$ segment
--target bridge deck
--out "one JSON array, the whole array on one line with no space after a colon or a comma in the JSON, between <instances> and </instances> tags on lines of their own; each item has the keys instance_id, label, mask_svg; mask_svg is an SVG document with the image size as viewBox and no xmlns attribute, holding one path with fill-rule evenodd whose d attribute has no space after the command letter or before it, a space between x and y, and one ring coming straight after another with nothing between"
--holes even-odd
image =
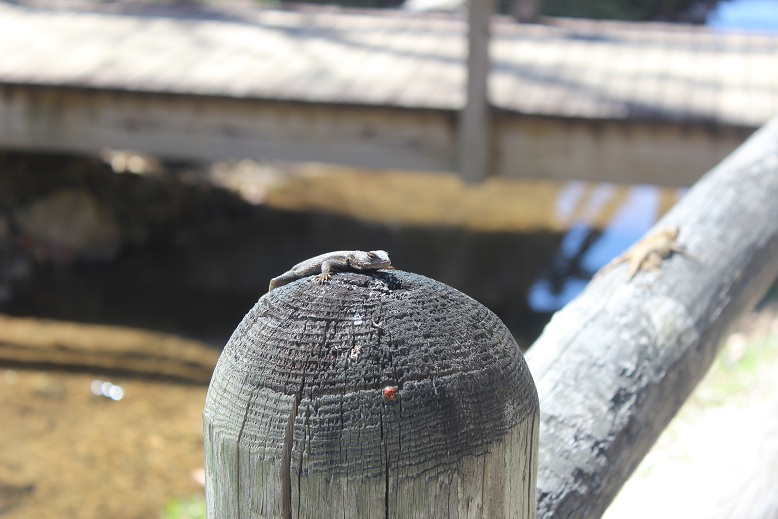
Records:
<instances>
[{"instance_id":1,"label":"bridge deck","mask_svg":"<svg viewBox=\"0 0 778 519\"><path fill-rule=\"evenodd\" d=\"M204 94L222 96L418 108L457 109L463 105L465 24L455 16L320 10L255 10L193 11L189 17L151 9L123 13L114 7L112 11L63 10L0 4L0 82L65 85L138 91ZM663 24L637 24L582 21L555 21L548 25L521 25L499 18L494 25L493 55L494 69L489 89L496 107L523 113L569 117L708 121L728 125L758 126L778 110L778 38L752 35L724 34Z\"/></svg>"},{"instance_id":2,"label":"bridge deck","mask_svg":"<svg viewBox=\"0 0 778 519\"><path fill-rule=\"evenodd\" d=\"M313 8L281 10L212 6L186 11L74 0L27 0L0 4L0 147L96 153L103 147L130 149L170 158L216 160L226 158L330 162L364 168L457 171L457 112L464 104L466 25L458 16ZM499 110L491 124L488 174L511 177L689 185L739 144L746 135L778 111L778 35L715 34L705 30L667 25L554 20L542 25L518 25L503 17L493 22L491 101Z\"/></svg>"}]
</instances>

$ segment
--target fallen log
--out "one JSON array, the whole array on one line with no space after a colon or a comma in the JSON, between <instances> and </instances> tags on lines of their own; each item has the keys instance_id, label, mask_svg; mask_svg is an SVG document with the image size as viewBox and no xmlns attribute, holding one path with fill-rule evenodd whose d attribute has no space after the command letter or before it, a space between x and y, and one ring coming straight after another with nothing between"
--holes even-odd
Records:
<instances>
[{"instance_id":1,"label":"fallen log","mask_svg":"<svg viewBox=\"0 0 778 519\"><path fill-rule=\"evenodd\" d=\"M691 255L670 254L655 272L641 270L630 280L627 265L616 267L595 278L581 295L555 315L526 357L537 385L541 408L540 454L538 478L538 518L598 518L709 367L721 345L741 317L758 302L778 275L778 118L774 119L699 181L674 208L658 222L650 234L677 226L680 231L677 240Z\"/></svg>"}]
</instances>

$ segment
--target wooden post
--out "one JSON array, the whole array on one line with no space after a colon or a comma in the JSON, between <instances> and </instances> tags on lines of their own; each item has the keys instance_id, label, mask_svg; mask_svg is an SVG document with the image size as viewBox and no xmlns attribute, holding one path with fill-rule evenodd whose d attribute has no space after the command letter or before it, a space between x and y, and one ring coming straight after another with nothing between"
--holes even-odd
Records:
<instances>
[{"instance_id":1,"label":"wooden post","mask_svg":"<svg viewBox=\"0 0 778 519\"><path fill-rule=\"evenodd\" d=\"M515 19L519 22L528 23L537 22L540 15L541 5L542 4L541 0L513 0L512 13Z\"/></svg>"},{"instance_id":2,"label":"wooden post","mask_svg":"<svg viewBox=\"0 0 778 519\"><path fill-rule=\"evenodd\" d=\"M539 417L536 389L518 347L504 324L482 305L452 288L422 276L394 270L369 274L339 273L323 286L306 277L264 295L238 326L220 358L210 384L204 414L206 491L209 518L479 518L534 519Z\"/></svg>"},{"instance_id":3,"label":"wooden post","mask_svg":"<svg viewBox=\"0 0 778 519\"><path fill-rule=\"evenodd\" d=\"M536 381L543 410L538 488L538 518L598 518L709 367L723 342L741 317L762 298L778 274L778 116L718 166L702 178L657 225L654 231L672 226L680 227L679 241L696 259L677 254L665 261L658 272L640 272L628 282L626 265L595 278L581 295L555 315L526 357Z\"/></svg>"},{"instance_id":4,"label":"wooden post","mask_svg":"<svg viewBox=\"0 0 778 519\"><path fill-rule=\"evenodd\" d=\"M468 0L468 42L466 96L466 104L460 115L459 128L458 157L460 172L463 179L469 182L477 182L486 178L490 170L491 139L490 130L491 122L488 83L491 67L489 51L490 35L490 22L495 10L495 0Z\"/></svg>"}]
</instances>

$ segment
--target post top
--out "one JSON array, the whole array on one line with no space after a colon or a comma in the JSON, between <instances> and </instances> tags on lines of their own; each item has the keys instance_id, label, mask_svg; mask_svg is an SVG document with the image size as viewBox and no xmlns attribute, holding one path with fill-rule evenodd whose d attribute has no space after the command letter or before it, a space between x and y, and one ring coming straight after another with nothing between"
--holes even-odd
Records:
<instances>
[{"instance_id":1,"label":"post top","mask_svg":"<svg viewBox=\"0 0 778 519\"><path fill-rule=\"evenodd\" d=\"M242 442L274 453L273 438L282 442L289 412L285 407L292 406L298 422L305 422L310 453L323 456L318 463L338 452L345 438L359 438L361 447L360 471L371 466L369 451L375 449L374 464L378 475L386 443L383 435L396 429L403 454L398 461L417 464L422 460L438 468L467 455L480 453L517 423L538 412L537 392L518 346L504 324L487 308L459 291L421 275L396 270L367 273L340 272L324 285L305 277L265 294L239 324L222 354L212 380L205 411L215 422L240 420ZM245 408L219 405L219 396L242 393L250 407L252 398L263 402L247 412Z\"/></svg>"}]
</instances>

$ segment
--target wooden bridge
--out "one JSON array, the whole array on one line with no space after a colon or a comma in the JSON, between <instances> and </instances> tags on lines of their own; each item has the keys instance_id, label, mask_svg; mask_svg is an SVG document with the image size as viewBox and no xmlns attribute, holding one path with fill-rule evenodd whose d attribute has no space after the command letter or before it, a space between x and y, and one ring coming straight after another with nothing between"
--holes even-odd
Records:
<instances>
[{"instance_id":1,"label":"wooden bridge","mask_svg":"<svg viewBox=\"0 0 778 519\"><path fill-rule=\"evenodd\" d=\"M366 168L442 171L458 171L458 122L465 103L467 24L462 16L326 9L262 10L233 7L208 7L187 11L34 0L0 5L0 147L8 149L61 150L94 154L104 147L133 150L176 159L246 158L340 163ZM541 24L520 24L498 16L491 21L491 72L488 85L488 174L509 177L689 185L778 111L778 37L766 35L718 34L703 29L667 25L548 20Z\"/></svg>"}]
</instances>

